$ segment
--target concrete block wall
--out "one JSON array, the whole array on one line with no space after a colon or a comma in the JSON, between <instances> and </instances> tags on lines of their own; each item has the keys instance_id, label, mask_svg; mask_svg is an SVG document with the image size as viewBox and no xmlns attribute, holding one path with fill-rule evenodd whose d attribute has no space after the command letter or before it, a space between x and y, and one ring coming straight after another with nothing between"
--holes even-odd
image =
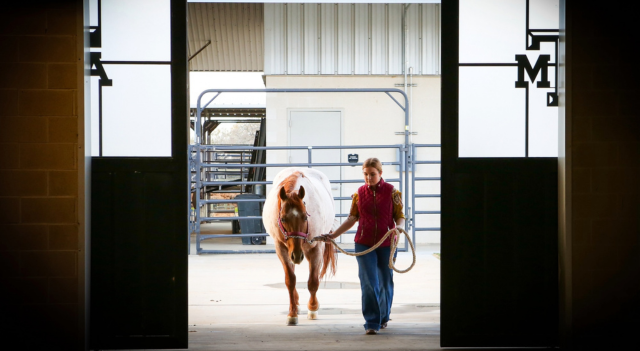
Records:
<instances>
[{"instance_id":1,"label":"concrete block wall","mask_svg":"<svg viewBox=\"0 0 640 351\"><path fill-rule=\"evenodd\" d=\"M21 349L78 349L81 333L83 296L81 287L82 255L79 227L78 136L79 95L83 91L78 89L82 63L77 35L82 25L76 1L31 1L26 5L3 5L0 15L0 278L2 294L0 301L0 328L14 339L20 341Z\"/></svg>"},{"instance_id":2,"label":"concrete block wall","mask_svg":"<svg viewBox=\"0 0 640 351\"><path fill-rule=\"evenodd\" d=\"M620 2L602 7L584 6L580 3L567 1L567 64L571 79L568 94L571 113L567 115L567 157L569 170L571 218L571 280L568 287L571 294L571 340L575 349L591 348L606 349L631 342L640 325L640 104L639 70L633 51L637 37L634 12L630 5Z\"/></svg>"}]
</instances>

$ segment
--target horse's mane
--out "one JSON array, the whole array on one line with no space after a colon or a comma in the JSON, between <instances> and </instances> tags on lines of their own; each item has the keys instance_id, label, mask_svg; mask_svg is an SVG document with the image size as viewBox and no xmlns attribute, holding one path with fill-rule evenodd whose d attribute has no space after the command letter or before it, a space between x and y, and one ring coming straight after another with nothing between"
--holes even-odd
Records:
<instances>
[{"instance_id":1,"label":"horse's mane","mask_svg":"<svg viewBox=\"0 0 640 351\"><path fill-rule=\"evenodd\" d=\"M289 194L294 190L297 183L299 177L304 177L304 174L299 171L295 171L281 182L282 186L283 187L284 187L286 193Z\"/></svg>"},{"instance_id":2,"label":"horse's mane","mask_svg":"<svg viewBox=\"0 0 640 351\"><path fill-rule=\"evenodd\" d=\"M280 183L280 187L285 189L286 194L290 197L289 199L293 201L293 206L302 206L303 204L301 200L296 196L295 198L291 198L291 195L294 190L298 180L300 177L304 177L303 173L299 171L295 171ZM278 208L282 208L282 200L278 196Z\"/></svg>"}]
</instances>

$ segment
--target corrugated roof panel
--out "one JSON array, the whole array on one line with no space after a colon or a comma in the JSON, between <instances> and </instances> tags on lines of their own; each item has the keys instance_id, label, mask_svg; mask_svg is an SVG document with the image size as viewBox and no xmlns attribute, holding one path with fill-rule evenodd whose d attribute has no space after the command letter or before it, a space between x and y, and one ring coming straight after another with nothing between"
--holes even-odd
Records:
<instances>
[{"instance_id":1,"label":"corrugated roof panel","mask_svg":"<svg viewBox=\"0 0 640 351\"><path fill-rule=\"evenodd\" d=\"M235 52L230 52L234 49L231 45L235 42L229 37L232 36L234 30L228 26L231 18L227 18L230 14L227 8L230 4L222 3L217 8L212 11L215 15L213 17L213 26L215 33L214 47L217 54L218 64L216 65L220 70L225 71L230 70L230 56L235 56Z\"/></svg>"},{"instance_id":2,"label":"corrugated roof panel","mask_svg":"<svg viewBox=\"0 0 640 351\"><path fill-rule=\"evenodd\" d=\"M249 4L242 4L242 12L235 11L231 11L230 16L229 16L234 23L230 23L233 29L232 33L233 43L245 43L245 45L233 45L234 51L233 50L234 57L239 59L241 66L248 66L249 64L250 42L248 25L249 27L248 13L247 9Z\"/></svg>"},{"instance_id":3,"label":"corrugated roof panel","mask_svg":"<svg viewBox=\"0 0 640 351\"><path fill-rule=\"evenodd\" d=\"M252 57L256 57L256 63L258 68L263 68L256 71L264 71L264 6L252 6L250 13L250 18L254 25L250 28L252 35L251 37Z\"/></svg>"},{"instance_id":4,"label":"corrugated roof panel","mask_svg":"<svg viewBox=\"0 0 640 351\"><path fill-rule=\"evenodd\" d=\"M388 36L387 32L388 28L387 21L387 4L371 4L372 12L372 23L371 42L372 48L371 53L372 69L372 74L383 75L388 73L387 65L388 61L388 52L387 48Z\"/></svg>"},{"instance_id":5,"label":"corrugated roof panel","mask_svg":"<svg viewBox=\"0 0 640 351\"><path fill-rule=\"evenodd\" d=\"M369 65L369 60L370 54L369 50L370 46L370 4L355 4L355 36L354 34L355 42L355 48L354 52L355 56L355 60L354 74L370 74Z\"/></svg>"},{"instance_id":6,"label":"corrugated roof panel","mask_svg":"<svg viewBox=\"0 0 640 351\"><path fill-rule=\"evenodd\" d=\"M286 12L286 22L287 28L286 32L287 38L287 69L286 74L302 74L302 59L304 54L303 49L303 27L302 4L291 4L285 4Z\"/></svg>"},{"instance_id":7,"label":"corrugated roof panel","mask_svg":"<svg viewBox=\"0 0 640 351\"><path fill-rule=\"evenodd\" d=\"M337 5L333 4L323 4L321 6L321 74L337 74L337 69L336 65L337 53L336 47L337 41L336 37L337 35L337 23L336 19Z\"/></svg>"},{"instance_id":8,"label":"corrugated roof panel","mask_svg":"<svg viewBox=\"0 0 640 351\"><path fill-rule=\"evenodd\" d=\"M338 74L353 74L354 44L354 30L353 26L355 23L354 18L354 4L337 4L337 11L338 34L337 71Z\"/></svg>"},{"instance_id":9,"label":"corrugated roof panel","mask_svg":"<svg viewBox=\"0 0 640 351\"><path fill-rule=\"evenodd\" d=\"M318 18L320 13L318 4L303 4L304 22L303 30L304 32L303 36L304 42L303 70L302 74L320 74L319 61L319 47L320 43L319 38L319 23Z\"/></svg>"},{"instance_id":10,"label":"corrugated roof panel","mask_svg":"<svg viewBox=\"0 0 640 351\"><path fill-rule=\"evenodd\" d=\"M188 46L190 56L194 55L210 41L212 42L190 61L190 70L195 71L255 71L259 72L264 70L263 42L264 38L263 22L264 18L264 5L259 3L188 3Z\"/></svg>"},{"instance_id":11,"label":"corrugated roof panel","mask_svg":"<svg viewBox=\"0 0 640 351\"><path fill-rule=\"evenodd\" d=\"M191 6L189 8L188 33L188 47L189 55L192 55L208 43L208 36L205 36L204 31L207 26L204 24L202 19L198 19L197 17L202 17L204 11L199 10L195 12ZM201 67L204 63L203 56L211 55L211 51L204 51L193 58L190 62L191 69L197 66ZM204 6L194 6L194 8L207 8Z\"/></svg>"}]
</instances>

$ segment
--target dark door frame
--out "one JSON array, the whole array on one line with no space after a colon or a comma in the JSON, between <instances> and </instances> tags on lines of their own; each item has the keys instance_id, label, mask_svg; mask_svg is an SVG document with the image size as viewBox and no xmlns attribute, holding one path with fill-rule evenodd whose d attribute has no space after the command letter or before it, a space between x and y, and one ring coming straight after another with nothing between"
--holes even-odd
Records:
<instances>
[{"instance_id":1,"label":"dark door frame","mask_svg":"<svg viewBox=\"0 0 640 351\"><path fill-rule=\"evenodd\" d=\"M442 57L441 104L442 152L441 249L443 257L441 267L441 347L551 347L557 345L558 305L557 252L557 158L459 158L458 145L459 0L443 0L441 9Z\"/></svg>"},{"instance_id":2,"label":"dark door frame","mask_svg":"<svg viewBox=\"0 0 640 351\"><path fill-rule=\"evenodd\" d=\"M82 191L87 194L86 216L87 220L85 275L85 331L87 347L95 349L148 348L188 348L188 263L185 249L189 216L188 212L190 179L188 165L188 130L189 126L187 36L187 0L170 0L171 41L171 157L89 157L87 169L89 180ZM88 33L89 0L83 0L85 65L84 70L84 89L86 148L91 148L90 83L90 69ZM147 228L151 223L163 223L157 227ZM154 263L161 256L162 262ZM123 316L131 313L131 318Z\"/></svg>"}]
</instances>

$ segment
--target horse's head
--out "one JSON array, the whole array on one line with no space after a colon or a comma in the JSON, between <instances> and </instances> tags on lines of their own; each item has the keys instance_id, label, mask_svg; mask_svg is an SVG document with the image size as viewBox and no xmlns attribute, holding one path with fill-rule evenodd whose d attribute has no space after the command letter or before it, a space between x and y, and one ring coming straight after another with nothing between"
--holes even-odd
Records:
<instances>
[{"instance_id":1,"label":"horse's head","mask_svg":"<svg viewBox=\"0 0 640 351\"><path fill-rule=\"evenodd\" d=\"M281 202L280 211L279 215L282 223L281 224L283 228L290 236L285 235L289 256L295 264L301 263L304 258L302 247L303 238L308 234L308 217L305 205L302 200L305 194L304 188L301 185L297 193L293 192L287 194L283 186L280 190L279 195Z\"/></svg>"}]
</instances>

